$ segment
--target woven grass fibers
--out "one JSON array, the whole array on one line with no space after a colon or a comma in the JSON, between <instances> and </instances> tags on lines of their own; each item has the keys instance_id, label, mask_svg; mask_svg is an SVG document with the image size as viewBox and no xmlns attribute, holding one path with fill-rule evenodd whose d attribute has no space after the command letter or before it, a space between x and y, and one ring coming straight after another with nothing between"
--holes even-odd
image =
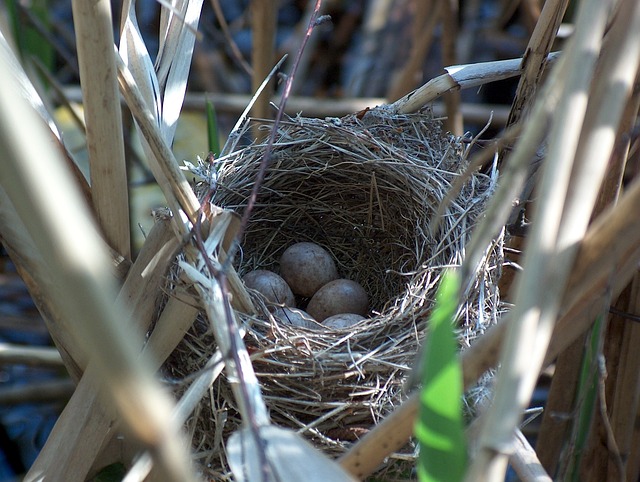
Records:
<instances>
[{"instance_id":1,"label":"woven grass fibers","mask_svg":"<svg viewBox=\"0 0 640 482\"><path fill-rule=\"evenodd\" d=\"M371 308L369 318L347 330L306 330L276 323L263 299L252 291L259 316L238 315L249 328L245 340L274 423L300 431L316 445L334 456L343 452L348 445L404 399L403 388L424 336L438 281L444 268L461 263L466 240L494 186L491 177L476 172L449 206L436 233L431 233L428 225L455 178L466 169L464 143L444 133L430 114L396 115L380 107L359 116L322 120L297 117L281 123L271 160L237 260L240 275L257 268L277 271L280 254L294 242L310 241L325 247L335 259L340 276L360 282L369 295ZM220 377L190 422L196 453L214 478L228 473L222 442L241 424L227 380ZM460 342L463 349L495 319L499 304L496 285L501 259L499 243L490 252L460 315ZM223 158L213 203L243 213L266 146L258 143ZM206 322L196 323L168 363L172 376L184 377L206 362L216 348ZM307 300L297 300L303 309ZM408 446L406 458L413 457Z\"/></svg>"}]
</instances>

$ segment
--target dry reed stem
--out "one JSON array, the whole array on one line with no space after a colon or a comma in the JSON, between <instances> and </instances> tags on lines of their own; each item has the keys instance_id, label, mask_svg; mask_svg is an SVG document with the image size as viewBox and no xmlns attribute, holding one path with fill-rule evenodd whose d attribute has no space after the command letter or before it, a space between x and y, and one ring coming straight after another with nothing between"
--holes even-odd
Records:
<instances>
[{"instance_id":1,"label":"dry reed stem","mask_svg":"<svg viewBox=\"0 0 640 482\"><path fill-rule=\"evenodd\" d=\"M443 65L454 65L458 63L456 52L457 48L459 8L457 0L444 0L442 10L442 61ZM460 91L452 90L443 95L444 102L446 107L446 117L445 126L447 131L455 135L460 136L464 135L464 125L462 115L460 111L461 99Z\"/></svg>"},{"instance_id":2,"label":"dry reed stem","mask_svg":"<svg viewBox=\"0 0 640 482\"><path fill-rule=\"evenodd\" d=\"M550 52L559 27L569 2L568 0L551 0L545 2L534 30L530 38L522 60L522 72L510 113L507 126L517 123L532 103L546 65L548 56Z\"/></svg>"},{"instance_id":3,"label":"dry reed stem","mask_svg":"<svg viewBox=\"0 0 640 482\"><path fill-rule=\"evenodd\" d=\"M102 397L103 391L101 375L94 365L90 363L69 403L60 416L51 434L31 468L27 477L36 477L43 472L55 479L64 480L80 480L85 478L96 458L105 440L112 435L119 418L112 403ZM144 246L131 269L119 296L120 302L129 304L132 309L131 323L137 323L130 327L139 334L145 331L155 312L159 288L163 281L164 272L173 258L170 251L174 251L178 245L177 240L166 226L170 221L158 222L151 231Z\"/></svg>"},{"instance_id":4,"label":"dry reed stem","mask_svg":"<svg viewBox=\"0 0 640 482\"><path fill-rule=\"evenodd\" d=\"M548 365L579 336L591 326L593 318L590 313L594 306L601 311L603 293L619 294L636 271L637 261L640 257L640 216L634 208L640 201L640 181L636 180L621 198L619 204L609 209L596 219L583 239L562 305L563 310L554 331L554 335L545 356L544 366ZM357 477L363 478L372 473L385 457L402 447L411 436L418 407L418 396L417 391L405 401L364 437L354 444L341 459L341 464ZM460 355L463 368L464 385L467 389L478 380L483 373L496 366L507 325L511 315L507 313L497 325L490 328Z\"/></svg>"},{"instance_id":5,"label":"dry reed stem","mask_svg":"<svg viewBox=\"0 0 640 482\"><path fill-rule=\"evenodd\" d=\"M420 72L431 46L433 39L433 32L440 18L444 0L429 0L425 2L421 2L414 17L412 47L406 62L391 84L386 97L391 101L396 101L413 89L416 84L416 77Z\"/></svg>"},{"instance_id":6,"label":"dry reed stem","mask_svg":"<svg viewBox=\"0 0 640 482\"><path fill-rule=\"evenodd\" d=\"M608 471L607 480L624 479L627 467L627 461L632 445L633 427L628 420L633 420L637 415L640 399L640 351L636 349L640 340L640 325L632 321L624 321L622 337L622 346L616 346L620 353L618 368L615 378L608 378L609 383L615 383L612 397L606 401L611 410L607 414L611 419L611 425L622 467L607 459ZM630 315L637 316L640 312L640 277L636 274L633 280L628 311ZM610 452L613 452L613 447L608 447Z\"/></svg>"},{"instance_id":7,"label":"dry reed stem","mask_svg":"<svg viewBox=\"0 0 640 482\"><path fill-rule=\"evenodd\" d=\"M73 393L75 386L74 382L67 378L63 379L29 382L14 386L5 387L0 389L0 404L5 406L18 405L32 403L45 403L66 402Z\"/></svg>"},{"instance_id":8,"label":"dry reed stem","mask_svg":"<svg viewBox=\"0 0 640 482\"><path fill-rule=\"evenodd\" d=\"M400 113L408 113L420 111L427 104L439 97L445 92L455 89L462 89L474 87L488 83L513 77L521 74L521 67L522 59L511 59L507 60L451 66L445 69L448 73L432 79L422 86L406 95L392 104L391 108ZM557 54L550 54L547 60L549 61L557 57Z\"/></svg>"},{"instance_id":9,"label":"dry reed stem","mask_svg":"<svg viewBox=\"0 0 640 482\"><path fill-rule=\"evenodd\" d=\"M92 199L99 224L109 244L126 259L131 259L130 227L127 178L122 127L122 115L119 105L116 62L113 54L113 32L110 2L106 0L87 2L74 0L72 3L81 86L83 90L83 99L85 120L87 127L87 147L89 155Z\"/></svg>"},{"instance_id":10,"label":"dry reed stem","mask_svg":"<svg viewBox=\"0 0 640 482\"><path fill-rule=\"evenodd\" d=\"M193 225L200 216L200 204L173 154L165 142L154 118L145 103L129 71L120 59L118 63L119 73L119 79L123 95L153 155L149 160L152 171L165 196L174 214L171 218L178 238L186 240L190 235L189 228L179 215L182 210ZM245 289L232 267L227 274L233 298L234 307L245 312L251 312L253 308ZM210 209L214 220L219 208L211 205Z\"/></svg>"},{"instance_id":11,"label":"dry reed stem","mask_svg":"<svg viewBox=\"0 0 640 482\"><path fill-rule=\"evenodd\" d=\"M311 97L301 97L291 96L288 101L285 113L292 116L301 113L308 117L324 118L329 117L340 117L386 103L386 99L375 97L367 98L319 99ZM200 112L204 110L207 99L213 103L218 113L232 114L237 118L250 101L252 97L246 94L206 93L188 92L185 97L184 105L186 109ZM484 126L493 112L493 125L500 126L505 124L509 113L509 108L503 105L462 103L461 112L466 122ZM78 101L82 98L79 89L73 86L68 86L63 89L65 96L74 101ZM446 111L442 103L434 102L431 106L434 117L439 118L446 116ZM270 102L277 104L279 97L272 97Z\"/></svg>"},{"instance_id":12,"label":"dry reed stem","mask_svg":"<svg viewBox=\"0 0 640 482\"><path fill-rule=\"evenodd\" d=\"M633 18L633 14L627 11L623 11L607 36L598 69L600 73L589 97L597 104L589 111L582 136L585 140L581 145L581 152L578 157L597 155L599 148L606 152L611 149L616 130L623 132L623 136L628 138L626 133L635 120L638 108L638 97L637 92L631 102L627 102L638 67L638 60L636 32L639 26L629 25ZM554 473L568 421L554 420L553 413L569 413L574 400L570 388L576 386L582 359L582 346L579 338L566 353L561 354L558 360L558 366L554 375L547 404L548 410L543 419L539 437L539 456L550 473ZM606 167L607 176L601 189L594 213L595 216L605 207L616 200L628 149L628 140L619 139L611 160ZM602 169L605 169L605 163L600 163L601 168L596 177L602 177ZM585 201L590 203L594 200L581 198L575 202L581 204ZM626 35L628 44L624 45L621 35ZM622 128L616 127L621 116ZM585 176L592 177L594 172L590 171ZM596 116L603 117L599 121ZM622 116L623 108L626 112Z\"/></svg>"},{"instance_id":13,"label":"dry reed stem","mask_svg":"<svg viewBox=\"0 0 640 482\"><path fill-rule=\"evenodd\" d=\"M582 123L586 114L588 90L600 47L608 13L606 4L596 1L582 4L574 36L565 52L567 73L557 109L552 119L546 163L540 182L535 216L527 241L523 266L524 270L517 283L512 318L513 322L508 326L492 403L485 415L486 419L480 438L480 448L465 477L466 481L485 481L505 473L514 430L517 426L537 381L558 313L564 287L574 260L578 242L586 230L602 177L572 179L572 169L583 161L586 170L594 168L593 163L604 161L596 156L582 161L577 155ZM578 196L584 197L592 194L593 203L576 206L572 201Z\"/></svg>"},{"instance_id":14,"label":"dry reed stem","mask_svg":"<svg viewBox=\"0 0 640 482\"><path fill-rule=\"evenodd\" d=\"M179 214L182 210L193 224L199 215L200 204L180 169L179 164L163 138L156 120L147 105L135 82L133 77L118 55L118 75L122 94L153 154L149 161L150 167L174 215L172 219L178 234L181 237L188 235L188 229L185 224L180 218Z\"/></svg>"},{"instance_id":15,"label":"dry reed stem","mask_svg":"<svg viewBox=\"0 0 640 482\"><path fill-rule=\"evenodd\" d=\"M535 451L521 431L517 429L515 437L514 451L509 458L509 462L519 478L521 482L552 482L553 479L548 475L539 460Z\"/></svg>"},{"instance_id":16,"label":"dry reed stem","mask_svg":"<svg viewBox=\"0 0 640 482\"><path fill-rule=\"evenodd\" d=\"M252 0L250 9L252 32L252 91L256 92L273 67L275 59L275 43L277 16L277 10L269 1L261 0ZM267 119L272 118L272 110L270 106L269 88L265 93L259 96L251 112L252 117ZM254 138L263 139L264 133L256 128L253 133Z\"/></svg>"},{"instance_id":17,"label":"dry reed stem","mask_svg":"<svg viewBox=\"0 0 640 482\"><path fill-rule=\"evenodd\" d=\"M46 325L48 331L58 350L71 377L75 380L79 380L87 363L87 354L76 341L71 330L67 329L65 318L62 314L59 299L50 293L48 287L54 286L51 275L46 266L42 257L13 206L4 189L0 188L0 237L4 246L17 269Z\"/></svg>"}]
</instances>

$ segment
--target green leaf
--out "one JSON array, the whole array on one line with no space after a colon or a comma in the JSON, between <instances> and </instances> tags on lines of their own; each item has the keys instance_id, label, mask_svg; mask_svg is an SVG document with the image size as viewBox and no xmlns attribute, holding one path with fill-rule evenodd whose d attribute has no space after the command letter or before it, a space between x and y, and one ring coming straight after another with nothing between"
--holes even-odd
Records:
<instances>
[{"instance_id":1,"label":"green leaf","mask_svg":"<svg viewBox=\"0 0 640 482\"><path fill-rule=\"evenodd\" d=\"M458 273L449 270L444 275L437 293L436 304L430 318L429 331L424 350L424 367L420 400L419 416L414 431L420 446L420 453L418 461L418 474L420 482L454 482L462 480L466 469L467 458L462 404L463 388L462 370L458 357L458 345L454 330L454 319L457 307L460 282Z\"/></svg>"},{"instance_id":2,"label":"green leaf","mask_svg":"<svg viewBox=\"0 0 640 482\"><path fill-rule=\"evenodd\" d=\"M55 52L54 48L31 24L23 19L18 4L18 0L9 0L7 6L16 44L18 48L19 54L23 61L29 61L31 56L39 59L43 66L50 72L53 70L55 61ZM45 29L50 30L50 6L48 0L32 0L26 7L34 17Z\"/></svg>"},{"instance_id":3,"label":"green leaf","mask_svg":"<svg viewBox=\"0 0 640 482\"><path fill-rule=\"evenodd\" d=\"M218 129L216 112L212 102L207 99L206 104L207 126L208 140L208 144L209 152L212 152L214 154L215 158L219 157L220 153L219 134Z\"/></svg>"}]
</instances>

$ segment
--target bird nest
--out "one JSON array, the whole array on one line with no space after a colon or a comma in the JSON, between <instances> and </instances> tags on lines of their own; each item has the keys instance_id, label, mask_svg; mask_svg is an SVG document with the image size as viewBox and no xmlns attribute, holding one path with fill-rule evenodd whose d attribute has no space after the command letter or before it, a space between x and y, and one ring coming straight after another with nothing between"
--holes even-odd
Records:
<instances>
[{"instance_id":1,"label":"bird nest","mask_svg":"<svg viewBox=\"0 0 640 482\"><path fill-rule=\"evenodd\" d=\"M359 282L369 294L370 308L369 317L347 330L323 328L308 329L277 323L265 298L251 291L258 315L237 314L246 329L245 341L273 422L300 432L319 448L334 456L339 454L407 397L403 389L424 337L438 282L444 268L461 264L467 240L495 185L491 177L477 171L447 206L436 233L429 228L437 209L456 179L467 167L468 142L443 133L440 122L428 112L397 116L383 107L340 119L321 120L298 117L280 123L270 162L235 263L239 275L258 268L278 271L279 256L290 245L304 240L319 244L332 254L341 277ZM188 423L197 459L211 476L218 479L229 473L223 445L228 435L240 426L240 416L226 377L219 377ZM463 350L495 320L500 305L497 284L501 266L501 244L498 240L490 251L462 305L459 320L459 341ZM256 143L224 158L217 167L217 184L212 200L215 204L242 214L254 185L267 143ZM217 348L207 321L198 320L164 367L173 378L186 378L203 366ZM395 454L398 459L412 459L412 447L408 445L404 454Z\"/></svg>"}]
</instances>

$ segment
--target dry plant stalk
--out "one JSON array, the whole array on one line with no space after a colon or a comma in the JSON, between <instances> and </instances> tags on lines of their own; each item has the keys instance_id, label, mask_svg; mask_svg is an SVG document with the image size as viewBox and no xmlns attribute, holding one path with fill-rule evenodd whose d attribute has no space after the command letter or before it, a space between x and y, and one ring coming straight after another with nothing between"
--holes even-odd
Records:
<instances>
[{"instance_id":1,"label":"dry plant stalk","mask_svg":"<svg viewBox=\"0 0 640 482\"><path fill-rule=\"evenodd\" d=\"M596 78L590 92L590 104L584 126L577 157L589 162L589 158L596 157L597 161L591 161L597 167L596 171L583 169L574 173L574 178L593 179L603 178L603 170L607 168L607 178L604 185L614 189L602 190L594 211L596 215L617 198L626 156L626 149L614 148L616 134L622 117L622 133L630 128L637 114L638 98L636 93L630 110L627 106L632 86L638 70L639 60L637 30L640 26L633 10L636 5L632 2L623 2L620 6L621 10L616 17L605 40L602 57L599 61ZM566 388L576 385L582 358L582 345L576 345L570 352L562 355L551 386L549 405L551 411L570 412L573 399ZM550 416L545 415L541 430L540 455L547 468L553 473L560 451L560 445L566 424L559 421L555 424ZM589 199L577 198L572 202L579 207L585 202L592 203L599 187L594 185ZM601 159L609 157L610 153L614 154L612 163L607 166Z\"/></svg>"},{"instance_id":2,"label":"dry plant stalk","mask_svg":"<svg viewBox=\"0 0 640 482\"><path fill-rule=\"evenodd\" d=\"M480 438L480 448L466 475L466 481L482 481L504 476L513 435L536 383L559 310L563 290L575 257L577 242L586 230L597 192L596 188L591 205L586 201L579 209L572 209L571 196L587 196L593 191L591 183L570 181L575 159L580 162L576 155L581 128L587 105L586 96L601 43L607 18L607 5L599 1L582 3L575 34L563 56L567 74L555 114L552 119L547 158L539 188L535 219L527 243L523 265L524 270L517 283L514 305L511 312L513 322L508 326L492 403L485 415L485 421ZM598 186L601 179L594 176ZM593 162L585 168L593 169Z\"/></svg>"},{"instance_id":3,"label":"dry plant stalk","mask_svg":"<svg viewBox=\"0 0 640 482\"><path fill-rule=\"evenodd\" d=\"M81 0L72 1L81 84L83 92L84 113L87 130L86 140L89 154L92 200L99 224L107 240L117 252L127 259L131 259L131 252L128 189L122 126L122 115L120 107L115 58L111 53L114 42L110 2L106 0L94 2L85 2Z\"/></svg>"},{"instance_id":4,"label":"dry plant stalk","mask_svg":"<svg viewBox=\"0 0 640 482\"><path fill-rule=\"evenodd\" d=\"M513 101L507 124L509 126L519 121L527 109L532 103L546 65L549 54L568 4L569 0L550 0L545 2L534 30L529 40L522 62L522 74L519 81L514 101Z\"/></svg>"},{"instance_id":5,"label":"dry plant stalk","mask_svg":"<svg viewBox=\"0 0 640 482\"><path fill-rule=\"evenodd\" d=\"M420 71L433 40L433 34L435 27L440 19L444 0L429 0L418 3L412 33L412 47L407 60L405 64L392 83L386 97L391 101L395 101L412 89L416 84L416 76Z\"/></svg>"},{"instance_id":6,"label":"dry plant stalk","mask_svg":"<svg viewBox=\"0 0 640 482\"><path fill-rule=\"evenodd\" d=\"M452 66L445 68L448 73L432 79L422 86L394 102L391 107L399 113L407 113L416 112L449 90L470 88L488 83L513 77L521 74L522 59L511 59L507 60ZM558 57L558 54L550 54L547 60L551 61Z\"/></svg>"},{"instance_id":7,"label":"dry plant stalk","mask_svg":"<svg viewBox=\"0 0 640 482\"><path fill-rule=\"evenodd\" d=\"M458 30L459 6L457 0L444 0L443 4L442 23L442 59L443 65L454 65L458 63L456 52L457 48ZM446 108L446 119L445 124L447 131L455 135L460 136L464 135L464 127L462 114L460 110L461 100L461 93L455 89L445 93L443 97Z\"/></svg>"},{"instance_id":8,"label":"dry plant stalk","mask_svg":"<svg viewBox=\"0 0 640 482\"><path fill-rule=\"evenodd\" d=\"M0 365L11 364L21 364L33 366L55 367L60 368L64 365L60 354L56 348L42 347L37 347L25 346L7 343L0 343Z\"/></svg>"},{"instance_id":9,"label":"dry plant stalk","mask_svg":"<svg viewBox=\"0 0 640 482\"><path fill-rule=\"evenodd\" d=\"M40 162L49 138L40 120L22 98L15 80L8 69L1 69L0 112L3 116L11 115L11 119L3 119L0 141L7 156L3 158L3 184L52 275L57 277L54 292L64 300L63 313L80 343L90 352L97 369L126 420L137 435L158 450L159 460L172 480L189 480L191 476L190 464L181 446L174 427L166 423L165 419L170 403L145 365L135 363L134 339L123 326L124 311L120 305L115 305L115 287L110 274L111 269L103 243L73 181L56 151L48 151L47 172L40 169ZM2 56L2 65L7 64Z\"/></svg>"},{"instance_id":10,"label":"dry plant stalk","mask_svg":"<svg viewBox=\"0 0 640 482\"><path fill-rule=\"evenodd\" d=\"M271 2L263 0L251 0L251 14L252 36L254 40L252 44L252 91L257 92L263 80L267 78L275 60L275 44L277 13ZM270 106L270 87L265 93L259 96L251 113L252 117L268 119L272 117L272 110ZM257 129L253 133L254 138L263 139L266 133Z\"/></svg>"},{"instance_id":11,"label":"dry plant stalk","mask_svg":"<svg viewBox=\"0 0 640 482\"><path fill-rule=\"evenodd\" d=\"M63 411L45 445L31 468L27 478L34 477L42 473L61 480L77 480L84 479L91 468L103 444L115 432L119 420L114 405L104 399L99 373L94 365L90 363L70 401ZM164 281L164 273L172 259L178 246L177 240L167 226L169 220L158 223L150 233L144 246L131 269L119 296L119 302L130 306L132 314L129 327L140 334L146 331L156 310L156 300L154 295Z\"/></svg>"}]
</instances>

